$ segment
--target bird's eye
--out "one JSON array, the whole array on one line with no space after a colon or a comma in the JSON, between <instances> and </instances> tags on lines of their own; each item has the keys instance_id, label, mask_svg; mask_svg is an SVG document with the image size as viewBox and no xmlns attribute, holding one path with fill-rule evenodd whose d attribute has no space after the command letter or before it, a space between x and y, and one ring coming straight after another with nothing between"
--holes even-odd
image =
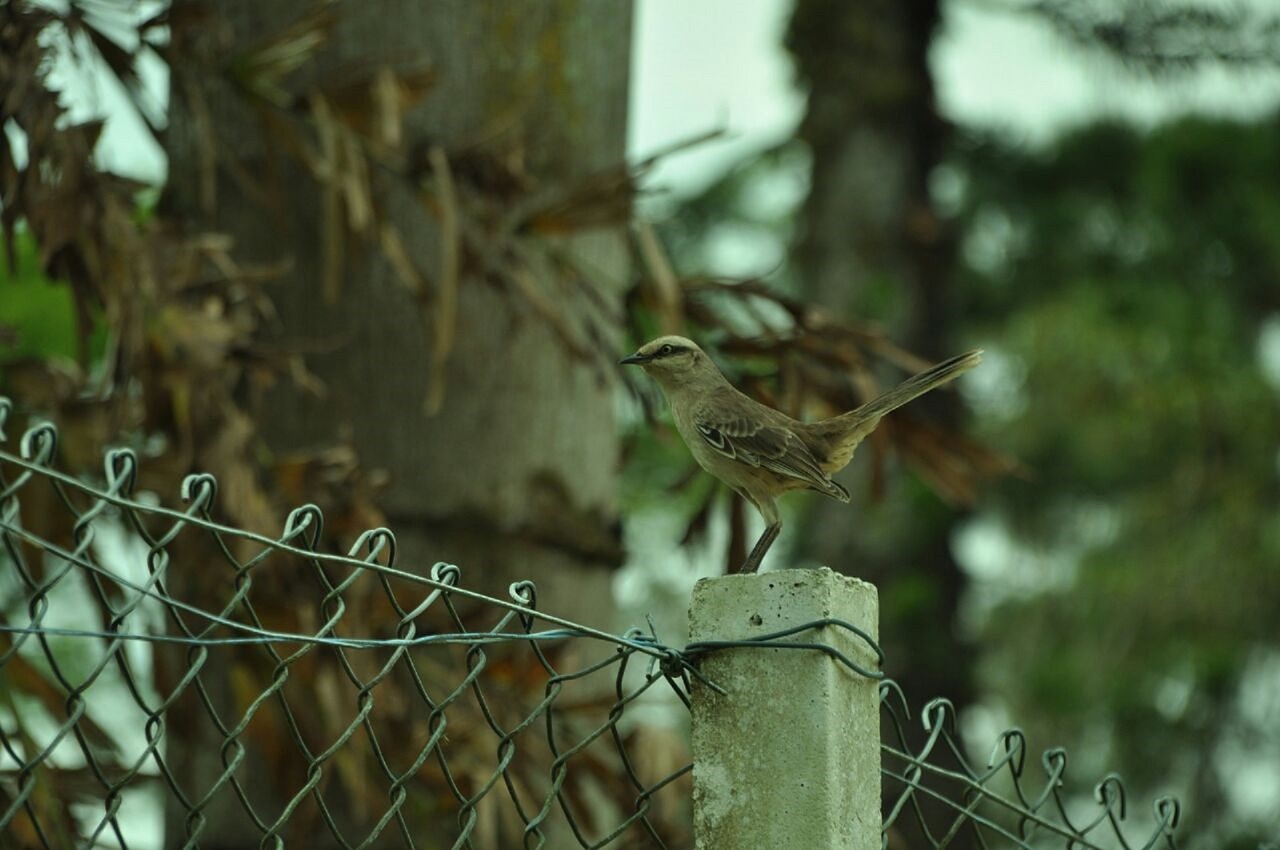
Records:
<instances>
[{"instance_id":1,"label":"bird's eye","mask_svg":"<svg viewBox=\"0 0 1280 850\"><path fill-rule=\"evenodd\" d=\"M666 356L671 355L674 351L673 345L668 344L664 344L659 350L659 356Z\"/></svg>"}]
</instances>

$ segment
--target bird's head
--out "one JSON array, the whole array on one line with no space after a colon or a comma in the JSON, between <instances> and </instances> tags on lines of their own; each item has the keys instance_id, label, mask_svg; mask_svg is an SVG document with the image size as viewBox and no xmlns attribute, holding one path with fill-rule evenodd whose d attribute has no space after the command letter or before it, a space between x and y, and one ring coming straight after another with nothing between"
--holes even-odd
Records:
<instances>
[{"instance_id":1,"label":"bird's head","mask_svg":"<svg viewBox=\"0 0 1280 850\"><path fill-rule=\"evenodd\" d=\"M695 342L683 337L671 335L657 338L643 345L633 354L620 360L622 364L638 365L667 390L691 384L697 384L708 379L721 378L719 371L706 354Z\"/></svg>"}]
</instances>

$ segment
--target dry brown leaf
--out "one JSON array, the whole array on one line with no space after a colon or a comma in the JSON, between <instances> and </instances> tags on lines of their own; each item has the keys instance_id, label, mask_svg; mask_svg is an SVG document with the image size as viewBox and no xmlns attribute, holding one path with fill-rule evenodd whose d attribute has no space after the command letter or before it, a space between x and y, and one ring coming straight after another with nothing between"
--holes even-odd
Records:
<instances>
[{"instance_id":1,"label":"dry brown leaf","mask_svg":"<svg viewBox=\"0 0 1280 850\"><path fill-rule=\"evenodd\" d=\"M358 139L352 131L344 125L339 133L341 160L341 165L337 176L341 179L347 215L347 225L352 233L364 236L371 228L375 215L368 161L365 157Z\"/></svg>"},{"instance_id":2,"label":"dry brown leaf","mask_svg":"<svg viewBox=\"0 0 1280 850\"><path fill-rule=\"evenodd\" d=\"M718 129L676 143L638 162L619 162L564 185L549 188L529 194L511 207L510 219L513 231L548 235L572 233L594 228L626 225L632 221L633 201L638 193L637 178L666 156L707 142L722 135L722 131Z\"/></svg>"},{"instance_id":3,"label":"dry brown leaf","mask_svg":"<svg viewBox=\"0 0 1280 850\"><path fill-rule=\"evenodd\" d=\"M330 40L337 16L332 9L316 7L302 14L294 23L262 40L259 44L232 60L230 64L232 75L246 91L275 106L284 108L294 105L294 96L285 86L285 78L308 62Z\"/></svg>"},{"instance_id":4,"label":"dry brown leaf","mask_svg":"<svg viewBox=\"0 0 1280 850\"><path fill-rule=\"evenodd\" d=\"M403 113L409 103L397 74L387 67L382 67L376 72L370 88L371 97L367 100L373 105L373 119L371 123L371 131L367 133L374 141L383 146L395 149L401 148L403 141Z\"/></svg>"},{"instance_id":5,"label":"dry brown leaf","mask_svg":"<svg viewBox=\"0 0 1280 850\"><path fill-rule=\"evenodd\" d=\"M153 348L175 366L215 374L225 365L231 345L245 339L247 328L237 326L235 318L223 314L221 304L214 299L200 306L175 303L166 304L159 309L150 332Z\"/></svg>"},{"instance_id":6,"label":"dry brown leaf","mask_svg":"<svg viewBox=\"0 0 1280 850\"><path fill-rule=\"evenodd\" d=\"M426 280L419 271L409 254L398 229L395 224L389 221L385 221L380 224L379 232L382 251L396 276L397 280L420 300L425 302L428 293Z\"/></svg>"},{"instance_id":7,"label":"dry brown leaf","mask_svg":"<svg viewBox=\"0 0 1280 850\"><path fill-rule=\"evenodd\" d=\"M640 256L648 273L641 281L641 293L648 308L657 316L662 334L684 334L684 319L683 300L679 280L672 267L670 260L653 227L647 222L638 222L634 227Z\"/></svg>"},{"instance_id":8,"label":"dry brown leaf","mask_svg":"<svg viewBox=\"0 0 1280 850\"><path fill-rule=\"evenodd\" d=\"M429 416L437 414L443 404L445 389L445 369L455 341L460 270L461 238L457 191L448 161L443 149L435 145L429 154L436 191L435 198L440 224L440 267L435 301L432 312L434 332L431 341L431 363L427 397L424 402L424 411Z\"/></svg>"},{"instance_id":9,"label":"dry brown leaf","mask_svg":"<svg viewBox=\"0 0 1280 850\"><path fill-rule=\"evenodd\" d=\"M433 65L424 62L424 66L414 69L379 66L370 76L345 67L337 80L323 82L319 87L347 127L370 142L383 156L403 147L403 123L406 112L422 100L438 81L439 74Z\"/></svg>"},{"instance_id":10,"label":"dry brown leaf","mask_svg":"<svg viewBox=\"0 0 1280 850\"><path fill-rule=\"evenodd\" d=\"M340 128L330 111L323 97L316 95L310 101L312 121L318 135L319 151L311 162L312 172L322 192L319 241L323 251L322 272L322 294L326 304L335 305L341 291L341 277L344 258L345 236L342 220L342 180L340 176Z\"/></svg>"},{"instance_id":11,"label":"dry brown leaf","mask_svg":"<svg viewBox=\"0 0 1280 850\"><path fill-rule=\"evenodd\" d=\"M526 299L537 315L549 325L567 349L576 356L583 359L592 359L593 352L582 341L576 331L566 318L564 311L559 310L553 300L543 291L531 270L525 267L516 267L509 270L509 279L519 293Z\"/></svg>"}]
</instances>

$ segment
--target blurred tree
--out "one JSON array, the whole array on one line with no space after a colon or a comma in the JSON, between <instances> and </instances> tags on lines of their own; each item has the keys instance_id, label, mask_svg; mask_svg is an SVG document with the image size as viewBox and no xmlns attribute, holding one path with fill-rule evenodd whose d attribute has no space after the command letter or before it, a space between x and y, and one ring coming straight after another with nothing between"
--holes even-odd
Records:
<instances>
[{"instance_id":1,"label":"blurred tree","mask_svg":"<svg viewBox=\"0 0 1280 850\"><path fill-rule=\"evenodd\" d=\"M912 698L938 693L996 707L995 724L1027 726L1033 746L1067 745L1077 782L1117 769L1139 787L1129 801L1172 790L1188 803L1181 830L1191 846L1251 847L1274 836L1280 751L1275 604L1280 597L1275 466L1280 335L1276 260L1277 128L1188 121L1147 136L1113 125L1082 131L1039 154L945 130L932 112L924 55L928 31L905 23L920 7L799 3L790 40L811 95L804 135L813 160L791 142L744 163L687 205L667 229L679 266L706 273L723 244L773 245L800 231L796 249L777 276L788 286L865 317L884 320L926 352L932 340L909 336L936 309L934 333L983 340L991 356L972 384L984 440L1024 460L1032 479L1006 481L972 522L962 523L908 478L850 522L846 507L812 499L809 533L792 536L808 545L828 535L860 541L857 557L816 555L864 574L890 558L960 540L973 576L966 579L950 558L907 557L902 574L879 577L893 675L943 668L939 678L907 684ZM1031 4L1082 41L1176 85L1175 71L1213 64L1273 64L1274 24L1257 11L1187 5L1064 3ZM811 186L798 224L765 201L807 169ZM980 647L978 678L963 664L965 644ZM943 567L942 580L915 572L916 562ZM982 710L968 716L988 746ZM776 376L784 386L792 375L785 361Z\"/></svg>"},{"instance_id":2,"label":"blurred tree","mask_svg":"<svg viewBox=\"0 0 1280 850\"><path fill-rule=\"evenodd\" d=\"M18 395L21 411L50 417L63 428L62 462L77 471L98 466L103 448L123 442L147 448L140 485L169 497L189 472L212 472L220 482L219 510L240 527L274 536L294 503L317 502L328 516L326 546L349 544L362 529L394 521L401 542L399 567L422 573L440 559L476 565L465 585L505 597L511 580L533 578L558 614L611 627L611 570L621 559L615 494L619 451L611 389L627 263L626 238L615 228L630 218L631 184L623 162L630 20L627 7L514 7L503 3L342 5L298 2L175 3L140 22L138 3L0 4L5 140L0 149L3 227L11 259L28 230L44 274L69 283L80 364L61 378L49 357L65 339L39 343L31 317L4 315L38 349L33 364L6 363L5 389ZM254 701L275 674L264 652L243 652L233 664L211 665L170 713L168 762L191 797L172 809L167 840L194 834L207 846L255 844L261 834L228 787L203 800L242 742L249 756L235 773L258 812L274 812L312 777L274 702L260 712ZM136 216L136 187L99 170L91 157L101 124L70 122L44 76L60 37L75 38L93 72L111 71L143 107L136 56L163 44L173 83L166 139L171 178L156 218ZM221 611L233 579L267 623L284 628L315 628L318 590L288 563L238 575L192 565L226 563L218 553L184 542L171 548L170 589L189 600ZM336 699L311 678L335 664L317 653L292 671L299 688L289 729L319 753L349 724L362 696L351 686ZM364 832L387 810L386 779L364 752L336 754L324 778L343 787L330 801L341 825ZM372 577L349 595L345 628L385 634L397 618ZM389 678L379 686L380 730L387 741L421 737L423 720ZM497 847L521 840L514 813L495 810L497 794L478 808L487 840ZM308 797L289 827L311 846L328 832ZM158 679L166 692L196 661L162 651ZM211 700L236 732L214 728L197 699ZM412 815L425 820L443 815L419 792ZM477 759L493 762L492 743L476 735ZM101 326L111 335L105 349L92 341ZM541 700L542 682L524 683Z\"/></svg>"},{"instance_id":3,"label":"blurred tree","mask_svg":"<svg viewBox=\"0 0 1280 850\"><path fill-rule=\"evenodd\" d=\"M1143 789L1178 792L1190 812L1182 834L1187 846L1252 847L1275 835L1280 792L1273 766L1280 762L1280 707L1274 698L1280 663L1280 479L1276 468L1280 415L1277 344L1280 310L1280 123L1272 119L1252 125L1186 120L1145 135L1122 126L1101 125L1071 134L1044 152L1030 154L990 140L966 140L953 158L965 260L959 284L966 327L991 343L992 392L976 407L983 436L1017 454L1035 472L1033 482L1008 480L995 489L980 521L988 545L975 551L978 573L973 612L984 646L982 682L990 700L1041 740L1066 744L1077 763L1119 770Z\"/></svg>"},{"instance_id":4,"label":"blurred tree","mask_svg":"<svg viewBox=\"0 0 1280 850\"><path fill-rule=\"evenodd\" d=\"M951 304L951 283L955 258L953 238L935 210L928 180L946 150L948 129L937 113L927 54L939 17L936 0L850 4L833 0L799 0L786 41L810 100L799 134L812 156L809 194L801 212L792 258L799 288L810 299L863 319L883 322L911 349L937 361L959 349ZM888 657L888 670L915 704L943 694L960 707L972 700L972 650L955 627L965 581L951 554L950 537L960 515L913 476L885 476L883 467L866 457L855 465L854 507L814 500L805 514L803 532L797 535L799 556L872 581L880 588L882 641ZM889 418L872 440L927 411L930 418L954 424L961 414L956 395L936 392ZM973 494L962 490L950 494L959 501ZM882 377L885 385L901 376Z\"/></svg>"},{"instance_id":5,"label":"blurred tree","mask_svg":"<svg viewBox=\"0 0 1280 850\"><path fill-rule=\"evenodd\" d=\"M487 565L481 582L504 593L508 582L533 573L554 587L575 588L585 617L607 622L608 568L620 558L614 495L618 448L605 365L618 348L617 305L626 280L624 243L615 233L573 234L608 221L578 221L566 196L590 177L622 163L625 120L629 26L619 11L566 13L486 3L423 7L413 2L319 14L314 3L221 3L218 28L191 25L197 4L176 3L172 124L166 138L172 168L162 207L166 216L229 233L243 262L289 263L272 292L279 346L302 350L323 388L281 384L267 396L266 436L274 451L287 452L324 442L348 425L363 462L390 475L380 503L403 535L411 561L450 559ZM621 189L606 216L624 221L630 200Z\"/></svg>"},{"instance_id":6,"label":"blurred tree","mask_svg":"<svg viewBox=\"0 0 1280 850\"><path fill-rule=\"evenodd\" d=\"M621 348L618 309L625 278L626 242L599 226L626 221L630 203L624 182L593 189L592 176L623 168L630 23L626 8L591 6L569 11L547 5L386 3L329 7L309 1L220 3L211 19L202 3L174 3L170 124L166 142L172 171L161 208L166 219L231 235L237 263L286 266L271 288L276 345L308 352L307 365L321 387L279 384L264 397L263 436L277 456L307 450L347 428L362 465L387 475L379 503L398 535L402 567L421 572L438 560L463 563L466 586L505 597L509 582L532 578L556 612L583 622L611 627L611 568L622 559L615 500L618 453L610 374L615 352ZM231 840L218 823L206 841ZM504 833L494 837L502 847L521 839Z\"/></svg>"},{"instance_id":7,"label":"blurred tree","mask_svg":"<svg viewBox=\"0 0 1280 850\"><path fill-rule=\"evenodd\" d=\"M555 9L478 4L369 10L301 2L266 5L238 1L217 7L182 1L141 22L112 19L124 6L72 3L69 9L0 5L4 83L27 96L4 101L14 130L0 160L7 244L28 226L44 273L70 284L81 364L65 382L52 381L47 357L20 386L6 370L6 388L20 391L22 412L49 416L63 428L62 463L75 470L98 464L104 447L122 442L144 449L138 487L170 497L190 473L211 472L220 483L219 515L245 529L275 536L290 505L317 502L328 519L319 546L349 545L360 530L392 521L401 535L401 568L449 557L486 568L469 586L502 593L509 579L533 576L555 595L557 612L602 625L609 618L608 568L620 558L612 499L616 443L610 390L626 257L623 243L606 231L630 216L631 171L621 163L627 18L612 8L563 16ZM295 793L289 837L313 841L335 823L345 835L365 830L404 782L414 783L412 824L443 816L441 779L387 776L417 754L407 747L382 768L359 746L326 749L353 728L370 671L346 669L320 651L290 666L287 681L270 649L226 650L217 663L170 648L156 650L157 687L166 694L196 668L199 682L167 703L165 766L184 791L171 797L169 834L232 846L255 840ZM759 396L788 406L844 407L874 361L914 362L876 330L849 325L759 285L674 280L658 245L639 230L648 273L631 292L653 309L630 314L640 325L716 327L727 351L748 358L744 384ZM101 171L92 158L99 124L72 124L41 76L57 37L70 32L140 100L137 54L163 46L172 72L166 139L172 176L155 216L137 216L134 186ZM223 551L216 539L187 537L166 546L169 590L208 609L230 610L281 630L311 630L325 601L302 559L262 561L256 551ZM384 678L365 728L384 741L426 740L430 730L404 682ZM344 596L344 630L383 634L399 617L367 572ZM486 722L465 715L450 742L470 767L460 794L493 779L491 740L461 734ZM509 843L523 825L490 794L476 809L493 844ZM774 332L740 325L758 306L785 320ZM548 763L520 780L543 788L554 776ZM110 338L101 353L88 343L99 326ZM600 807L607 796L594 786L578 790ZM509 679L503 683L513 710L523 695ZM774 385L766 371L782 361L787 379ZM93 425L70 435L73 413ZM537 675L518 680L542 698ZM276 685L283 700L258 698Z\"/></svg>"},{"instance_id":8,"label":"blurred tree","mask_svg":"<svg viewBox=\"0 0 1280 850\"><path fill-rule=\"evenodd\" d=\"M1150 0L1122 0L1118 2L1099 2L1095 0L1036 0L1032 2L983 0L984 5L1042 17L1074 43L1086 48L1106 50L1134 68L1159 72L1194 70L1207 65L1243 68L1275 65L1280 62L1280 18L1266 3L1240 3L1198 2L1163 3Z\"/></svg>"}]
</instances>

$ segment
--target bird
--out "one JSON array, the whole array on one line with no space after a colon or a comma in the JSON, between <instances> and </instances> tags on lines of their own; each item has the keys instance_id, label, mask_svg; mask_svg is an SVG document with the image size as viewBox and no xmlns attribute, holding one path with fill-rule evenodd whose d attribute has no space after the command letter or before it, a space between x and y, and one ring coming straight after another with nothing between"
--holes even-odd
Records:
<instances>
[{"instance_id":1,"label":"bird","mask_svg":"<svg viewBox=\"0 0 1280 850\"><path fill-rule=\"evenodd\" d=\"M859 443L877 427L883 415L950 381L980 363L982 352L979 348L950 358L909 378L895 388L846 413L812 423L802 422L752 399L734 387L709 356L694 341L674 334L655 338L618 362L639 367L663 390L677 429L698 464L753 505L767 525L738 572L755 573L782 529L776 498L792 490L809 489L848 504L849 491L831 478L849 463Z\"/></svg>"}]
</instances>

